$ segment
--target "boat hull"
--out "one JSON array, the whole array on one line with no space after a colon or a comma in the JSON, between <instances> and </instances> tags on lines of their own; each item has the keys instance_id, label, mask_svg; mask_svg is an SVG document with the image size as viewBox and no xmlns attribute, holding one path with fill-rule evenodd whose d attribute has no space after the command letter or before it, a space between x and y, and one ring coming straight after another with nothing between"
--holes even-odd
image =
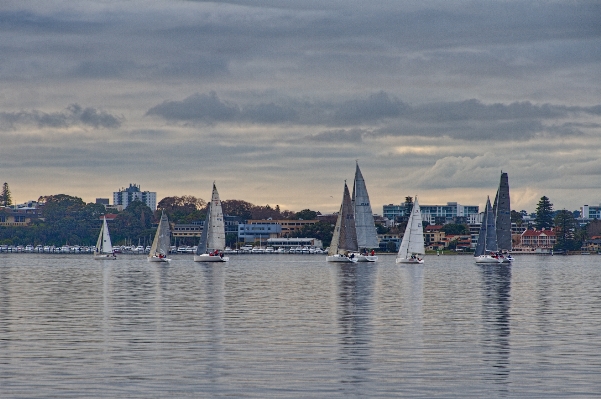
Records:
<instances>
[{"instance_id":1,"label":"boat hull","mask_svg":"<svg viewBox=\"0 0 601 399\"><path fill-rule=\"evenodd\" d=\"M115 255L113 254L94 254L93 256L94 260L115 260L117 259Z\"/></svg>"},{"instance_id":2,"label":"boat hull","mask_svg":"<svg viewBox=\"0 0 601 399\"><path fill-rule=\"evenodd\" d=\"M424 260L423 259L411 258L396 258L396 263L399 264L424 264Z\"/></svg>"},{"instance_id":3,"label":"boat hull","mask_svg":"<svg viewBox=\"0 0 601 399\"><path fill-rule=\"evenodd\" d=\"M148 257L148 262L155 262L166 263L171 261L171 259L165 257L161 258L154 256L150 257Z\"/></svg>"},{"instance_id":4,"label":"boat hull","mask_svg":"<svg viewBox=\"0 0 601 399\"><path fill-rule=\"evenodd\" d=\"M194 261L197 262L212 262L210 263L217 262L227 262L229 261L229 257L224 257L206 254L203 254L199 255L194 255Z\"/></svg>"},{"instance_id":5,"label":"boat hull","mask_svg":"<svg viewBox=\"0 0 601 399\"><path fill-rule=\"evenodd\" d=\"M378 260L378 256L374 255L356 255L357 261L358 262L375 262Z\"/></svg>"},{"instance_id":6,"label":"boat hull","mask_svg":"<svg viewBox=\"0 0 601 399\"><path fill-rule=\"evenodd\" d=\"M480 255L482 256L475 257L475 262L478 264L497 264L502 263L502 260L498 258L495 258L489 255Z\"/></svg>"},{"instance_id":7,"label":"boat hull","mask_svg":"<svg viewBox=\"0 0 601 399\"><path fill-rule=\"evenodd\" d=\"M337 255L333 255L331 256L327 256L326 258L327 262L347 263L355 263L357 262L357 258L351 258L343 256Z\"/></svg>"}]
</instances>

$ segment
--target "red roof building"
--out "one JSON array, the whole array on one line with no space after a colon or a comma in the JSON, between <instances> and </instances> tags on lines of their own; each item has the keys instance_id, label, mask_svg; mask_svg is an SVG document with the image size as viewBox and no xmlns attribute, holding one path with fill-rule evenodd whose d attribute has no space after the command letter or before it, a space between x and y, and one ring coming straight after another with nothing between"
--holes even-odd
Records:
<instances>
[{"instance_id":1,"label":"red roof building","mask_svg":"<svg viewBox=\"0 0 601 399\"><path fill-rule=\"evenodd\" d=\"M555 245L556 241L556 233L552 230L548 230L545 229L541 230L527 230L522 233L521 238L521 247L540 248L551 248Z\"/></svg>"}]
</instances>

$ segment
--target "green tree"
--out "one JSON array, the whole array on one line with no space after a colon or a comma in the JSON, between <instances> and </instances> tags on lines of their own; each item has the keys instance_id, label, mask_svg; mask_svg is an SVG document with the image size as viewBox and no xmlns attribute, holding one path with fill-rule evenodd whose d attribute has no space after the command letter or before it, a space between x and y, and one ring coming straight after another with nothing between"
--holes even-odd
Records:
<instances>
[{"instance_id":1,"label":"green tree","mask_svg":"<svg viewBox=\"0 0 601 399\"><path fill-rule=\"evenodd\" d=\"M190 223L195 221L204 220L206 217L206 202L202 199L189 195L185 195L180 197L176 196L163 198L157 205L157 215L154 215L156 219L160 218L161 211L164 211L167 215L170 221L174 223Z\"/></svg>"},{"instance_id":2,"label":"green tree","mask_svg":"<svg viewBox=\"0 0 601 399\"><path fill-rule=\"evenodd\" d=\"M396 252L397 250L396 243L392 241L388 241L386 245L386 250L389 252Z\"/></svg>"},{"instance_id":3,"label":"green tree","mask_svg":"<svg viewBox=\"0 0 601 399\"><path fill-rule=\"evenodd\" d=\"M299 237L316 238L322 241L324 247L330 246L333 234L334 226L329 223L320 221L314 224L302 226L304 227L301 230L293 232L290 237Z\"/></svg>"},{"instance_id":4,"label":"green tree","mask_svg":"<svg viewBox=\"0 0 601 399\"><path fill-rule=\"evenodd\" d=\"M303 210L295 213L293 219L304 220L314 220L317 218L318 212L310 210L311 209L305 209Z\"/></svg>"},{"instance_id":5,"label":"green tree","mask_svg":"<svg viewBox=\"0 0 601 399\"><path fill-rule=\"evenodd\" d=\"M224 215L235 216L241 217L243 221L247 220L252 219L252 209L255 205L245 201L241 200L225 200L221 202Z\"/></svg>"},{"instance_id":6,"label":"green tree","mask_svg":"<svg viewBox=\"0 0 601 399\"><path fill-rule=\"evenodd\" d=\"M514 210L511 210L510 216L511 222L512 223L516 223L517 226L521 226L523 223L523 217L522 213Z\"/></svg>"},{"instance_id":7,"label":"green tree","mask_svg":"<svg viewBox=\"0 0 601 399\"><path fill-rule=\"evenodd\" d=\"M153 216L153 211L144 203L138 200L131 202L125 210L117 215L111 227L111 237L115 243L123 243L127 241L135 243L150 236L154 236L156 228L152 228ZM157 214L160 218L160 213Z\"/></svg>"},{"instance_id":8,"label":"green tree","mask_svg":"<svg viewBox=\"0 0 601 399\"><path fill-rule=\"evenodd\" d=\"M562 249L568 251L578 250L582 246L582 242L575 239L576 236L577 224L572 212L568 211L564 209L557 212L554 220L556 228L556 234L557 240L554 249Z\"/></svg>"},{"instance_id":9,"label":"green tree","mask_svg":"<svg viewBox=\"0 0 601 399\"><path fill-rule=\"evenodd\" d=\"M413 208L413 198L414 197L408 196L406 197L405 198L405 202L406 214L407 216L411 215Z\"/></svg>"},{"instance_id":10,"label":"green tree","mask_svg":"<svg viewBox=\"0 0 601 399\"><path fill-rule=\"evenodd\" d=\"M544 196L540 198L540 199L537 205L536 212L535 223L535 227L540 230L544 228L549 229L553 227L553 205L550 201L548 197Z\"/></svg>"},{"instance_id":11,"label":"green tree","mask_svg":"<svg viewBox=\"0 0 601 399\"><path fill-rule=\"evenodd\" d=\"M448 223L450 224L446 224L442 227L442 231L443 231L448 235L460 235L469 234L469 227L463 224L458 224Z\"/></svg>"},{"instance_id":12,"label":"green tree","mask_svg":"<svg viewBox=\"0 0 601 399\"><path fill-rule=\"evenodd\" d=\"M8 206L12 205L12 199L8 183L5 182L3 185L2 191L0 194L0 205L4 206Z\"/></svg>"}]
</instances>

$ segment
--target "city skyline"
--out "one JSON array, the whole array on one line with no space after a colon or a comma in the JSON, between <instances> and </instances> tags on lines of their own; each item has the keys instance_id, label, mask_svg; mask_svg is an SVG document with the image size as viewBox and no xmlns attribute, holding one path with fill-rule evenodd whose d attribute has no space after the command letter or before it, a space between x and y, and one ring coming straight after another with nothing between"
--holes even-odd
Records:
<instances>
[{"instance_id":1,"label":"city skyline","mask_svg":"<svg viewBox=\"0 0 601 399\"><path fill-rule=\"evenodd\" d=\"M546 194L557 209L601 204L601 141L601 89L598 84L601 5L593 1L517 2L452 1L366 2L354 1L290 2L240 0L223 3L192 1L171 2L7 1L0 5L3 38L0 66L0 179L9 183L15 203L61 193L78 196L88 202L107 197L118 188L134 182L162 197L184 194L207 199L215 180L224 199L236 199L298 211L307 207L324 213L339 210L344 180L352 181L355 159L359 160L374 211L417 194L422 203L436 204L451 201L483 207L487 195L494 198L501 171L509 173L512 209L533 211L539 198Z\"/></svg>"}]
</instances>

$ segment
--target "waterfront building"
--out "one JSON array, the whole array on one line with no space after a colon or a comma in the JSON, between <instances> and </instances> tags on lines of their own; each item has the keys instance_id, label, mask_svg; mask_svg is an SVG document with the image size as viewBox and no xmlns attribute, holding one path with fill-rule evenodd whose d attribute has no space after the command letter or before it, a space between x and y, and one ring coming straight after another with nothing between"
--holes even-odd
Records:
<instances>
[{"instance_id":1,"label":"waterfront building","mask_svg":"<svg viewBox=\"0 0 601 399\"><path fill-rule=\"evenodd\" d=\"M144 202L152 211L156 210L156 192L142 191L140 190L140 186L135 184L130 184L128 188L122 188L118 191L113 193L113 205L120 205L126 208L132 201L138 200Z\"/></svg>"},{"instance_id":2,"label":"waterfront building","mask_svg":"<svg viewBox=\"0 0 601 399\"><path fill-rule=\"evenodd\" d=\"M402 238L402 234L394 234L388 233L386 234L378 234L379 248L380 251L387 252L389 251L389 243L394 243L394 252L398 252Z\"/></svg>"},{"instance_id":3,"label":"waterfront building","mask_svg":"<svg viewBox=\"0 0 601 399\"><path fill-rule=\"evenodd\" d=\"M282 231L282 226L276 223L256 223L256 220L255 223L239 224L238 227L238 241L243 242L253 242L262 240L266 240L270 238L279 238Z\"/></svg>"},{"instance_id":4,"label":"waterfront building","mask_svg":"<svg viewBox=\"0 0 601 399\"><path fill-rule=\"evenodd\" d=\"M458 219L459 218L465 218L466 221L470 220L471 215L477 215L479 212L479 206L475 205L462 205L455 202L449 202L445 205L424 205L420 204L420 209L423 221L432 224L448 223ZM397 205L391 204L383 206L383 217L393 220L395 220L399 218L408 217L410 209L412 205L407 203Z\"/></svg>"},{"instance_id":5,"label":"waterfront building","mask_svg":"<svg viewBox=\"0 0 601 399\"><path fill-rule=\"evenodd\" d=\"M321 240L314 238L281 238L268 238L265 245L270 246L277 248L282 248L287 249L299 247L307 247L324 248Z\"/></svg>"},{"instance_id":6,"label":"waterfront building","mask_svg":"<svg viewBox=\"0 0 601 399\"><path fill-rule=\"evenodd\" d=\"M188 238L195 237L200 238L202 232L204 228L205 221L197 221L192 223L184 224L174 224L172 236L178 238ZM240 216L232 216L224 215L225 228L225 232L226 236L229 234L234 234L238 235L239 230L239 226L242 220Z\"/></svg>"},{"instance_id":7,"label":"waterfront building","mask_svg":"<svg viewBox=\"0 0 601 399\"><path fill-rule=\"evenodd\" d=\"M247 223L249 225L257 224L264 225L280 225L279 237L284 237L288 236L293 233L302 230L304 226L308 225L312 225L318 222L318 220L307 220L297 219L299 220L289 219L276 220L270 219L263 220L248 220Z\"/></svg>"},{"instance_id":8,"label":"waterfront building","mask_svg":"<svg viewBox=\"0 0 601 399\"><path fill-rule=\"evenodd\" d=\"M440 247L444 247L444 240L446 233L442 229L443 225L429 225L425 227L424 236L424 244L431 250L436 250L440 248Z\"/></svg>"},{"instance_id":9,"label":"waterfront building","mask_svg":"<svg viewBox=\"0 0 601 399\"><path fill-rule=\"evenodd\" d=\"M556 242L556 233L552 230L542 229L544 230L527 230L522 233L521 238L521 247L534 248L543 248L552 249Z\"/></svg>"}]
</instances>

